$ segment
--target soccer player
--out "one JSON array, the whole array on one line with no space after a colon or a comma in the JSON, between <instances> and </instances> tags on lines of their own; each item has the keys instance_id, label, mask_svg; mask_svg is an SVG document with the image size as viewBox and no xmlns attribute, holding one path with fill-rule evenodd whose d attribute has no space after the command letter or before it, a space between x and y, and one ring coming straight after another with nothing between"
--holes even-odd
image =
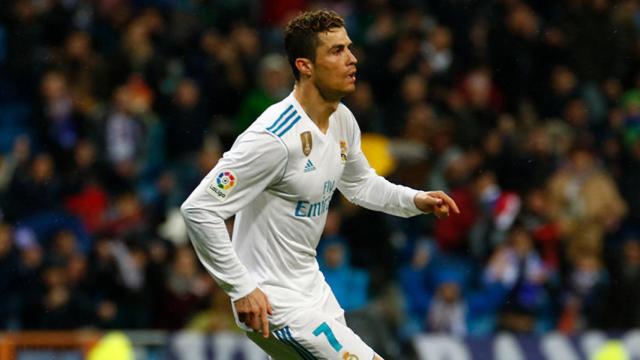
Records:
<instances>
[{"instance_id":1,"label":"soccer player","mask_svg":"<svg viewBox=\"0 0 640 360\"><path fill-rule=\"evenodd\" d=\"M428 213L443 217L459 211L454 201L442 191L424 192L393 184L375 174L361 151L359 129L353 114L339 101L355 90L357 60L351 50L352 43L346 32L343 18L331 11L304 12L289 22L285 31L285 47L296 81L293 91L288 97L267 109L236 141L183 204L181 210L186 222L189 235L200 261L231 298L238 325L247 331L247 335L274 359L331 359L365 360L382 359L346 325L343 311L321 273L316 258L316 248L324 226L330 201L336 188L351 202L367 208L405 217ZM224 220L236 214L231 243Z\"/></svg>"}]
</instances>

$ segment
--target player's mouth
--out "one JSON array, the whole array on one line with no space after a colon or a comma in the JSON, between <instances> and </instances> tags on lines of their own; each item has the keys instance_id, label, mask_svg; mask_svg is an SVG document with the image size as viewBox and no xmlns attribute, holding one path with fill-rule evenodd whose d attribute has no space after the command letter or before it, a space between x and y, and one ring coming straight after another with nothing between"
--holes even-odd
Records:
<instances>
[{"instance_id":1,"label":"player's mouth","mask_svg":"<svg viewBox=\"0 0 640 360\"><path fill-rule=\"evenodd\" d=\"M356 80L356 71L354 71L347 74L347 79L351 82L355 82Z\"/></svg>"}]
</instances>

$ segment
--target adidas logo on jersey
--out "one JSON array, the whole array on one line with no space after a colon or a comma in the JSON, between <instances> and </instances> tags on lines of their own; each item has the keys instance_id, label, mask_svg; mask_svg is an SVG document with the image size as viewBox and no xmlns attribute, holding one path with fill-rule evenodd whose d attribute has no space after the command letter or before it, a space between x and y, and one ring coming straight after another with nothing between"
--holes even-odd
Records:
<instances>
[{"instance_id":1,"label":"adidas logo on jersey","mask_svg":"<svg viewBox=\"0 0 640 360\"><path fill-rule=\"evenodd\" d=\"M315 166L313 164L309 158L304 168L304 173L305 173L316 170Z\"/></svg>"}]
</instances>

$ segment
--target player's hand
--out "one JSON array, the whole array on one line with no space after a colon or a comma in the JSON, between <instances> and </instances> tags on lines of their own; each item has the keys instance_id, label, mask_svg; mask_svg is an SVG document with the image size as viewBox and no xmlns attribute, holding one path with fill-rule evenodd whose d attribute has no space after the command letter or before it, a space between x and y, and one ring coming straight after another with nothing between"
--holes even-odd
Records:
<instances>
[{"instance_id":1,"label":"player's hand","mask_svg":"<svg viewBox=\"0 0 640 360\"><path fill-rule=\"evenodd\" d=\"M428 192L420 192L415 196L414 201L417 208L426 213L434 213L435 216L440 219L448 217L451 210L458 215L460 212L457 205L451 197L441 191L430 191Z\"/></svg>"},{"instance_id":2,"label":"player's hand","mask_svg":"<svg viewBox=\"0 0 640 360\"><path fill-rule=\"evenodd\" d=\"M269 338L269 323L267 315L272 315L272 309L267 297L258 287L256 289L244 297L233 302L238 315L239 320L255 331L261 332L264 338Z\"/></svg>"}]
</instances>

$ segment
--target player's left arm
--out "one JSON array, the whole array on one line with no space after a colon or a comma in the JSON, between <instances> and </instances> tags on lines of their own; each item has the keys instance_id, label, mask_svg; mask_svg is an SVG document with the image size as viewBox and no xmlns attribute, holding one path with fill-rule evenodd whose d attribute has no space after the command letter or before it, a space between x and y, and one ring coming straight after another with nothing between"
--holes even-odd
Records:
<instances>
[{"instance_id":1,"label":"player's left arm","mask_svg":"<svg viewBox=\"0 0 640 360\"><path fill-rule=\"evenodd\" d=\"M397 216L408 217L426 213L433 213L439 218L448 216L450 211L460 213L457 205L448 195L441 191L421 191L400 185L391 183L383 177L376 174L374 169L369 164L361 149L360 138L360 131L353 117L351 123L352 127L345 166L338 188L345 197L354 204L373 210L385 212Z\"/></svg>"}]
</instances>

